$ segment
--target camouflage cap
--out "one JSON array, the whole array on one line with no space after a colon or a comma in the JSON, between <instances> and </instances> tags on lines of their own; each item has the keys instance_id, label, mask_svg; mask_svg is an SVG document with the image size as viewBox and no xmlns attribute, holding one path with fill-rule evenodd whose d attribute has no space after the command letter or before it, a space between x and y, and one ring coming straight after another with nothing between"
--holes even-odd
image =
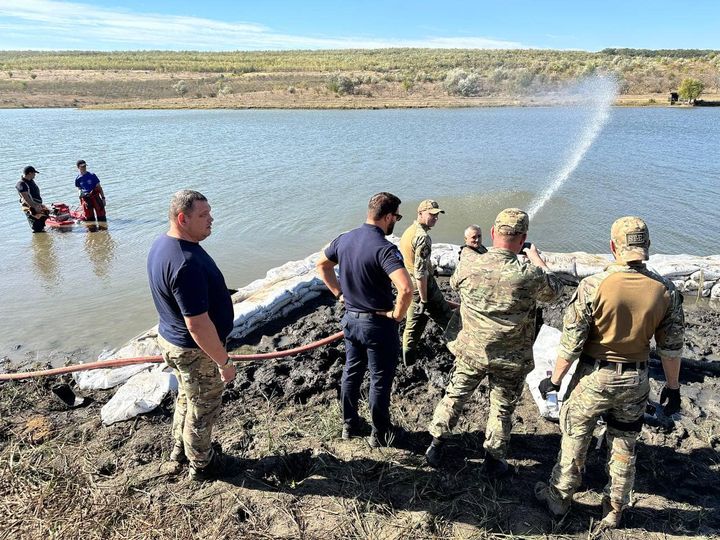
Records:
<instances>
[{"instance_id":1,"label":"camouflage cap","mask_svg":"<svg viewBox=\"0 0 720 540\"><path fill-rule=\"evenodd\" d=\"M511 235L526 234L529 229L529 217L527 213L517 208L509 208L502 211L498 214L494 223L494 229L496 234Z\"/></svg>"},{"instance_id":2,"label":"camouflage cap","mask_svg":"<svg viewBox=\"0 0 720 540\"><path fill-rule=\"evenodd\" d=\"M433 200L428 199L423 201L422 201L418 207L418 213L426 210L433 214L445 213L445 211L440 208L438 203Z\"/></svg>"},{"instance_id":3,"label":"camouflage cap","mask_svg":"<svg viewBox=\"0 0 720 540\"><path fill-rule=\"evenodd\" d=\"M611 227L611 239L615 246L617 258L626 262L648 260L649 256L650 237L648 228L645 222L641 218L633 216L628 216L617 219Z\"/></svg>"}]
</instances>

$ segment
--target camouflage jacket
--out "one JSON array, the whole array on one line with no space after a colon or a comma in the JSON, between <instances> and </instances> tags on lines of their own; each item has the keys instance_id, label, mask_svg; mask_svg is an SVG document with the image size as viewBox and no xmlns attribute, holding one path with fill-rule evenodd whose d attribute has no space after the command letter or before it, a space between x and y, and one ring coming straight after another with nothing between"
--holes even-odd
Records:
<instances>
[{"instance_id":1,"label":"camouflage jacket","mask_svg":"<svg viewBox=\"0 0 720 540\"><path fill-rule=\"evenodd\" d=\"M682 350L684 335L684 316L681 294L670 281L647 269L644 264L615 263L608 266L603 272L587 277L581 281L563 316L563 331L557 355L571 362L584 353L593 358L620 362L645 361L649 354L651 337L655 337L658 353L664 356L679 356Z\"/></svg>"},{"instance_id":2,"label":"camouflage jacket","mask_svg":"<svg viewBox=\"0 0 720 540\"><path fill-rule=\"evenodd\" d=\"M418 279L432 275L432 265L430 259L432 248L432 242L428 233L429 228L415 221L405 230L401 238L399 246L404 260L405 266L414 281Z\"/></svg>"},{"instance_id":3,"label":"camouflage jacket","mask_svg":"<svg viewBox=\"0 0 720 540\"><path fill-rule=\"evenodd\" d=\"M450 281L451 286L459 292L461 300L460 312L462 327L456 339L447 345L455 356L470 364L487 364L491 361L501 361L516 365L532 363L532 345L535 333L535 314L537 301L550 301L558 296L562 288L562 283L558 277L526 261L521 263L516 254L508 250L493 247L484 255L471 250L465 250Z\"/></svg>"}]
</instances>

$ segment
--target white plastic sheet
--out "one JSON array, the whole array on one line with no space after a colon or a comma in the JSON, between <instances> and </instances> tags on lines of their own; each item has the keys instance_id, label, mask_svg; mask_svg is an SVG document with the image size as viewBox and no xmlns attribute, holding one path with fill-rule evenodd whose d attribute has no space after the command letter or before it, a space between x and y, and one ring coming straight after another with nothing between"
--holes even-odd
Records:
<instances>
[{"instance_id":1,"label":"white plastic sheet","mask_svg":"<svg viewBox=\"0 0 720 540\"><path fill-rule=\"evenodd\" d=\"M177 389L177 381L174 375L165 371L155 370L155 371L139 373L126 382L106 404L101 408L101 418L105 426L132 418L140 414L150 412L158 406L169 391Z\"/></svg>"}]
</instances>

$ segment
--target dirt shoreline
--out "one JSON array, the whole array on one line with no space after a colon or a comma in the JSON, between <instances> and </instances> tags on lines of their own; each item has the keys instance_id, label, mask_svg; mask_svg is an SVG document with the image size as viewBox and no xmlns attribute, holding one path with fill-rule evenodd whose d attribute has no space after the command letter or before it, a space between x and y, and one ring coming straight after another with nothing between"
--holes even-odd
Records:
<instances>
[{"instance_id":1,"label":"dirt shoreline","mask_svg":"<svg viewBox=\"0 0 720 540\"><path fill-rule=\"evenodd\" d=\"M487 385L482 385L468 405L449 448L446 467L436 472L425 465L422 453L429 440L425 427L446 383L453 361L443 346L439 328L430 323L417 365L398 368L392 414L407 436L401 448L372 450L363 438L341 441L337 398L344 354L343 344L322 348L295 358L240 366L234 384L224 392L224 409L215 434L224 451L234 456L226 479L203 485L190 484L185 470L178 471L167 461L171 447L172 395L153 413L109 427L101 427L99 409L115 392L94 392L87 407L70 411L51 397L50 387L60 381L47 379L0 385L0 538L168 538L473 538L560 535L567 538L585 538L598 516L604 476L604 449L590 452L586 476L572 513L558 524L533 499L533 484L548 477L560 443L557 425L538 418L537 410L526 388L515 416L509 460L514 472L505 480L491 480L484 474L482 444L488 400ZM682 370L684 409L681 419L645 425L641 436L634 504L622 529L608 536L662 538L669 534L696 539L720 532L720 411L717 373L699 368L702 356L720 355L720 312L701 306L687 309L688 345L684 356L696 361ZM249 348L263 352L305 344L337 331L340 309L328 294L283 323L276 323L251 336L239 351ZM556 327L571 290L560 301L543 307L545 322ZM662 385L662 372L654 361L651 370L654 399Z\"/></svg>"},{"instance_id":2,"label":"dirt shoreline","mask_svg":"<svg viewBox=\"0 0 720 540\"><path fill-rule=\"evenodd\" d=\"M450 96L442 82L415 82L409 87L401 81L386 81L375 78L375 82L363 84L350 93L337 92L328 87L329 72L257 72L238 76L232 73L202 72L162 72L142 70L100 70L38 69L0 72L0 109L39 108L122 109L355 109L538 106L548 105L548 96L538 96L534 93L514 94L503 92L489 92L479 97ZM615 106L669 106L668 92L654 93L626 93L617 97ZM707 102L720 102L720 93L708 91L701 96Z\"/></svg>"}]
</instances>

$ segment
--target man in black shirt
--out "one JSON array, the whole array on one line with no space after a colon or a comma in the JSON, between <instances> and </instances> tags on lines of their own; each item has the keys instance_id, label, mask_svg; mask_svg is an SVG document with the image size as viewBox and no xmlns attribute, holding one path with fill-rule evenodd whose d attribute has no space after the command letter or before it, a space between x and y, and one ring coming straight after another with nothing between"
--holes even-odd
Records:
<instances>
[{"instance_id":1,"label":"man in black shirt","mask_svg":"<svg viewBox=\"0 0 720 540\"><path fill-rule=\"evenodd\" d=\"M403 217L398 213L401 200L388 192L380 192L369 200L366 224L339 236L325 249L317 265L320 276L333 294L345 303L346 312L341 322L345 338L346 362L343 373L341 391L343 422L343 438L348 439L357 434L359 425L358 403L361 386L366 369L370 371L370 387L369 402L373 428L370 440L371 446L377 447L391 444L393 436L389 410L391 389L400 350L398 324L404 317L412 298L412 284L398 248L384 237L393 232L395 224ZM392 284L398 289L398 298L394 302ZM339 281L334 267L339 264Z\"/></svg>"},{"instance_id":2,"label":"man in black shirt","mask_svg":"<svg viewBox=\"0 0 720 540\"><path fill-rule=\"evenodd\" d=\"M39 188L35 182L34 179L38 171L32 166L28 166L23 169L23 174L20 180L15 186L20 196L20 201L22 209L34 233L43 231L45 227L45 222L49 215L49 210L43 203Z\"/></svg>"}]
</instances>

